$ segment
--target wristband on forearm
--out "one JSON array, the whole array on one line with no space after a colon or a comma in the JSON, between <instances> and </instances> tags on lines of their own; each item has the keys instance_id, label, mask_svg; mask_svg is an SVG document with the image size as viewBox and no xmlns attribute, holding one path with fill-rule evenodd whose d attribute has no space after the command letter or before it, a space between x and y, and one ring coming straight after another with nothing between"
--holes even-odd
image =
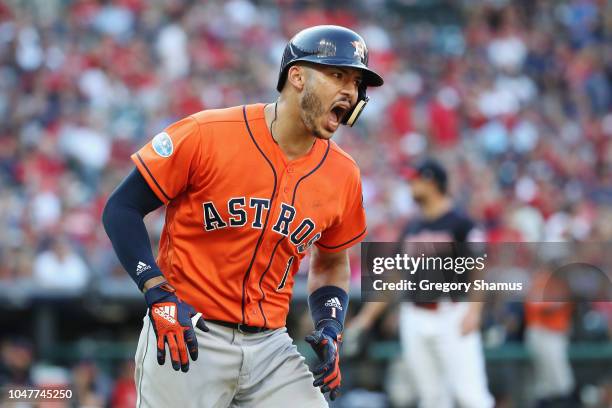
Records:
<instances>
[{"instance_id":1,"label":"wristband on forearm","mask_svg":"<svg viewBox=\"0 0 612 408\"><path fill-rule=\"evenodd\" d=\"M346 312L348 307L349 299L347 292L336 286L323 286L314 291L309 297L308 301L311 313L316 330L322 330L335 339L336 339L343 329Z\"/></svg>"}]
</instances>

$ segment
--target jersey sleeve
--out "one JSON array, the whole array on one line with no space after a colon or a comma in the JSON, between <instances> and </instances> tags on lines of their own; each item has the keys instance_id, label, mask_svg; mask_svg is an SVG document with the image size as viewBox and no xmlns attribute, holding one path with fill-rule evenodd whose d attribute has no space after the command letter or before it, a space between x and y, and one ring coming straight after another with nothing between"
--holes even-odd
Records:
<instances>
[{"instance_id":1,"label":"jersey sleeve","mask_svg":"<svg viewBox=\"0 0 612 408\"><path fill-rule=\"evenodd\" d=\"M167 127L163 132L156 135L152 140L130 157L147 183L161 201L166 205L174 198L186 189L199 164L201 151L201 141L198 122L193 117L187 117Z\"/></svg>"},{"instance_id":2,"label":"jersey sleeve","mask_svg":"<svg viewBox=\"0 0 612 408\"><path fill-rule=\"evenodd\" d=\"M356 170L346 189L344 196L344 209L337 222L322 232L322 236L316 243L317 247L322 250L328 252L338 252L348 248L362 241L366 235L366 216L363 201L362 189L359 172L360 171Z\"/></svg>"}]
</instances>

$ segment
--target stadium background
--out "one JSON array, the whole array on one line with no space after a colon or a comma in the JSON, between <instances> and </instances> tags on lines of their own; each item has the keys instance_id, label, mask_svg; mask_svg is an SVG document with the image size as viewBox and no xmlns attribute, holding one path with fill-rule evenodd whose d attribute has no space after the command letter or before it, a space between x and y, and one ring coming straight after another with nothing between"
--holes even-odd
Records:
<instances>
[{"instance_id":1,"label":"stadium background","mask_svg":"<svg viewBox=\"0 0 612 408\"><path fill-rule=\"evenodd\" d=\"M145 307L141 296L118 263L99 220L106 197L132 167L128 155L170 123L197 110L276 100L274 88L282 49L290 35L307 26L326 23L346 25L363 34L370 48L370 65L386 78L386 86L369 92L372 100L356 128L342 128L334 138L361 166L370 240L394 240L400 225L416 213L407 183L400 177L401 167L429 154L439 158L450 171L453 197L482 227L489 241L610 241L612 237L612 6L608 0L520 1L365 0L330 6L321 1L272 1L14 0L0 2L0 384L68 382L78 395L80 406L128 406L133 397L132 358ZM407 391L397 362L397 319L392 309L369 338L362 358L342 361L346 398L335 406L384 406L393 400L400 407ZM490 386L501 406L528 406L530 399L529 360L522 343L521 306L487 308L484 331ZM571 356L582 400L612 399L612 305L586 302L577 306L573 322ZM288 328L298 340L310 325L302 286L298 285ZM146 217L154 245L163 221L162 211ZM358 251L352 252L355 284L359 277ZM358 292L354 292L352 310L359 307Z\"/></svg>"}]
</instances>

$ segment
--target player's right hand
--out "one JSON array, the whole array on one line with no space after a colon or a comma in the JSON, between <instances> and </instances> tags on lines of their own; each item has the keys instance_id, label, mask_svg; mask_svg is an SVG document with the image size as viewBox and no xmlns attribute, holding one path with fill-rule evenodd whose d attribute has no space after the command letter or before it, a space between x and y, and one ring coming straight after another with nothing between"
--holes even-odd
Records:
<instances>
[{"instance_id":1,"label":"player's right hand","mask_svg":"<svg viewBox=\"0 0 612 408\"><path fill-rule=\"evenodd\" d=\"M198 344L191 318L196 314L195 308L177 298L173 286L165 282L146 290L145 299L149 309L148 313L157 338L157 359L160 366L165 363L166 350L164 345L168 344L172 366L177 372L179 368L186 373L189 369L189 355L194 362L198 357ZM201 316L195 326L206 332L209 330Z\"/></svg>"}]
</instances>

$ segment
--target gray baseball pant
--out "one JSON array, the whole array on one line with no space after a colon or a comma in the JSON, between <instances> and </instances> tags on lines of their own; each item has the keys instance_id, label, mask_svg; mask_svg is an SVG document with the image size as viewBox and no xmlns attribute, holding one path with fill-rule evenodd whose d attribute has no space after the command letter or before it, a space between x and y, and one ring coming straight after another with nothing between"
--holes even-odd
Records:
<instances>
[{"instance_id":1,"label":"gray baseball pant","mask_svg":"<svg viewBox=\"0 0 612 408\"><path fill-rule=\"evenodd\" d=\"M290 407L295 408L320 408L329 406L320 391L312 385L314 380L312 375L285 328L278 329L256 334L244 334L234 329L207 322L210 331L206 333L195 328L199 349L198 361L191 361L188 373L172 370L168 349L165 364L160 366L157 361L156 338L149 316L145 316L135 358L136 363L135 378L138 398L137 408L151 407L174 408L237 408L241 407L258 408Z\"/></svg>"}]
</instances>

